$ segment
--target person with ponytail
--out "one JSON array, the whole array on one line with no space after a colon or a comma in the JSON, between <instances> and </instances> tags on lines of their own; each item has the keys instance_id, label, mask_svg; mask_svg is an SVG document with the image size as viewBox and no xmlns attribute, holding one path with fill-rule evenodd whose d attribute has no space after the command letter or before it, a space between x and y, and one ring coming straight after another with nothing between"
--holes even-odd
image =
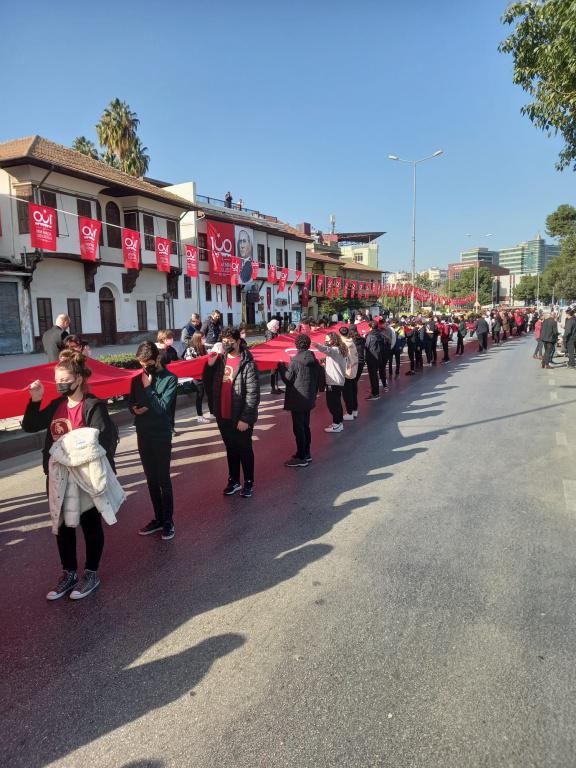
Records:
<instances>
[{"instance_id":1,"label":"person with ponytail","mask_svg":"<svg viewBox=\"0 0 576 768\"><path fill-rule=\"evenodd\" d=\"M45 388L38 379L29 385L30 398L22 423L23 430L27 432L47 431L43 451L43 467L48 482L50 450L54 443L71 431L84 427L91 427L99 430L98 441L104 449L111 467L114 471L114 453L117 443L117 432L112 423L105 403L89 392L88 383L91 371L87 366L85 356L73 350L65 350L60 353L55 369L55 383L59 395L42 409L41 404ZM81 494L78 498L79 525L85 535L86 557L84 576L79 579L76 549L76 528L66 524L61 514L56 535L63 572L55 587L47 593L46 598L52 602L69 594L71 599L78 600L86 597L99 587L98 569L104 546L104 535L101 516L89 496Z\"/></svg>"}]
</instances>

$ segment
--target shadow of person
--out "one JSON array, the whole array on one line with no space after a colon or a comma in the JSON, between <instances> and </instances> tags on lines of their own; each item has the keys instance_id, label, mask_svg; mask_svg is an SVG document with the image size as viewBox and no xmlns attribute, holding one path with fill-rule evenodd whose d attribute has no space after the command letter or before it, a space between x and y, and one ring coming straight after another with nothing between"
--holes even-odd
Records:
<instances>
[{"instance_id":1,"label":"shadow of person","mask_svg":"<svg viewBox=\"0 0 576 768\"><path fill-rule=\"evenodd\" d=\"M141 760L137 760L126 763L118 768L164 768L166 764L163 760L151 759L143 759Z\"/></svg>"}]
</instances>

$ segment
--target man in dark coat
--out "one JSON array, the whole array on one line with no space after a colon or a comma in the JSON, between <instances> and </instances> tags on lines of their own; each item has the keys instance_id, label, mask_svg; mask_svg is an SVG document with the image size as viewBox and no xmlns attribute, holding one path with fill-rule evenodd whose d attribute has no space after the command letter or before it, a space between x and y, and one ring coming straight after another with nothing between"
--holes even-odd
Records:
<instances>
[{"instance_id":1,"label":"man in dark coat","mask_svg":"<svg viewBox=\"0 0 576 768\"><path fill-rule=\"evenodd\" d=\"M220 339L222 330L222 315L218 310L214 310L201 327L201 331L205 338L205 346L207 351L209 352L214 344L221 340Z\"/></svg>"},{"instance_id":2,"label":"man in dark coat","mask_svg":"<svg viewBox=\"0 0 576 768\"><path fill-rule=\"evenodd\" d=\"M259 377L255 362L240 334L240 330L235 327L228 327L222 334L222 342L224 354L210 354L204 374L205 387L211 391L213 411L226 449L229 469L228 483L224 490L224 495L234 495L238 490L243 498L251 498L254 479L254 456L252 444L253 428L257 420L260 397ZM240 485L240 467L244 474L244 486Z\"/></svg>"},{"instance_id":3,"label":"man in dark coat","mask_svg":"<svg viewBox=\"0 0 576 768\"><path fill-rule=\"evenodd\" d=\"M479 346L479 353L487 351L488 343L489 325L485 318L481 316L479 316L475 323L474 328L477 338Z\"/></svg>"},{"instance_id":4,"label":"man in dark coat","mask_svg":"<svg viewBox=\"0 0 576 768\"><path fill-rule=\"evenodd\" d=\"M543 322L542 323L540 333L540 339L544 345L544 354L542 359L541 368L551 369L551 362L558 337L558 326L556 318L548 313L547 313Z\"/></svg>"},{"instance_id":5,"label":"man in dark coat","mask_svg":"<svg viewBox=\"0 0 576 768\"><path fill-rule=\"evenodd\" d=\"M44 351L48 357L48 362L58 361L59 355L63 348L63 342L68 335L68 329L70 325L70 317L64 314L60 314L56 319L56 323L42 335L42 343Z\"/></svg>"},{"instance_id":6,"label":"man in dark coat","mask_svg":"<svg viewBox=\"0 0 576 768\"><path fill-rule=\"evenodd\" d=\"M311 461L310 448L311 444L310 413L315 406L319 384L320 366L314 354L309 349L311 341L309 335L301 334L296 337L295 344L297 353L287 366L282 362L278 364L278 371L286 386L284 409L291 412L293 429L297 448L296 453L292 458L285 462L285 467L307 467Z\"/></svg>"},{"instance_id":7,"label":"man in dark coat","mask_svg":"<svg viewBox=\"0 0 576 768\"><path fill-rule=\"evenodd\" d=\"M386 376L386 360L387 358L385 338L376 321L371 321L370 326L370 330L366 336L365 353L365 358L368 369L371 388L371 394L365 399L370 400L376 400L380 398L379 389L379 375L383 385L384 391L388 391Z\"/></svg>"},{"instance_id":8,"label":"man in dark coat","mask_svg":"<svg viewBox=\"0 0 576 768\"><path fill-rule=\"evenodd\" d=\"M566 352L568 356L568 367L575 368L576 366L575 357L576 335L576 319L574 316L575 313L573 309L568 309L566 312L567 317L565 323L563 339Z\"/></svg>"}]
</instances>

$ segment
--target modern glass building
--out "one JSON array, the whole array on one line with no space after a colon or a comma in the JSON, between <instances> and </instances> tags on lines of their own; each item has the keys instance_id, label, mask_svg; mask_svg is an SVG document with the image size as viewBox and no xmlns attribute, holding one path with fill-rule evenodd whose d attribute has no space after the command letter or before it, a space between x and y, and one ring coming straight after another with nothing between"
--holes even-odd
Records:
<instances>
[{"instance_id":1,"label":"modern glass building","mask_svg":"<svg viewBox=\"0 0 576 768\"><path fill-rule=\"evenodd\" d=\"M478 247L462 252L460 255L460 263L471 263L475 264L477 261L490 263L491 264L498 264L498 251L492 251L485 247Z\"/></svg>"},{"instance_id":2,"label":"modern glass building","mask_svg":"<svg viewBox=\"0 0 576 768\"><path fill-rule=\"evenodd\" d=\"M521 243L513 247L492 251L486 248L475 248L460 253L460 262L474 264L478 261L498 265L508 270L512 275L541 274L549 261L560 254L560 246L547 243L538 232L535 239Z\"/></svg>"}]
</instances>

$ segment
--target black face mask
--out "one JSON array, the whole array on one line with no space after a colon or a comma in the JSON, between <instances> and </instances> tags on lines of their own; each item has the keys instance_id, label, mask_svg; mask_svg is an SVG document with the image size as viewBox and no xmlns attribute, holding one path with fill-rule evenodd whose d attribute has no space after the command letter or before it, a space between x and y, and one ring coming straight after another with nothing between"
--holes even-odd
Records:
<instances>
[{"instance_id":1,"label":"black face mask","mask_svg":"<svg viewBox=\"0 0 576 768\"><path fill-rule=\"evenodd\" d=\"M156 371L156 365L146 365L144 369L148 376L153 376Z\"/></svg>"},{"instance_id":2,"label":"black face mask","mask_svg":"<svg viewBox=\"0 0 576 768\"><path fill-rule=\"evenodd\" d=\"M223 347L226 353L228 353L233 352L235 348L235 343L223 342Z\"/></svg>"},{"instance_id":3,"label":"black face mask","mask_svg":"<svg viewBox=\"0 0 576 768\"><path fill-rule=\"evenodd\" d=\"M78 388L78 386L70 383L66 382L64 383L57 383L56 388L59 394L67 396L70 396L74 394Z\"/></svg>"}]
</instances>

